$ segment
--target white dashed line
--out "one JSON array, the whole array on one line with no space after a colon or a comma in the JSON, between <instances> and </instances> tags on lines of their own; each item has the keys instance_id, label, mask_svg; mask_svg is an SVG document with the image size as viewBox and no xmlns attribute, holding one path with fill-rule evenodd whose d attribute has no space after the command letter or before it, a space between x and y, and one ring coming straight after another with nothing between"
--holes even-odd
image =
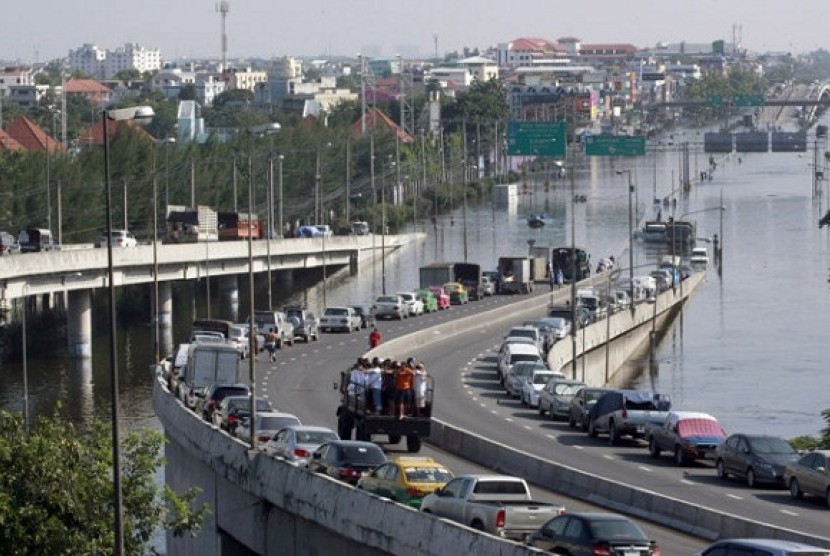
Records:
<instances>
[{"instance_id":1,"label":"white dashed line","mask_svg":"<svg viewBox=\"0 0 830 556\"><path fill-rule=\"evenodd\" d=\"M734 494L728 493L726 495L731 498L737 500L743 500L743 497Z\"/></svg>"},{"instance_id":2,"label":"white dashed line","mask_svg":"<svg viewBox=\"0 0 830 556\"><path fill-rule=\"evenodd\" d=\"M487 407L485 403L480 403L480 406L484 408L486 408Z\"/></svg>"},{"instance_id":3,"label":"white dashed line","mask_svg":"<svg viewBox=\"0 0 830 556\"><path fill-rule=\"evenodd\" d=\"M609 460L611 460L615 459L614 456L613 456L609 454L603 454L603 458Z\"/></svg>"},{"instance_id":4,"label":"white dashed line","mask_svg":"<svg viewBox=\"0 0 830 556\"><path fill-rule=\"evenodd\" d=\"M791 516L797 516L800 515L796 512L795 512L788 510L783 509L779 511L782 513Z\"/></svg>"},{"instance_id":5,"label":"white dashed line","mask_svg":"<svg viewBox=\"0 0 830 556\"><path fill-rule=\"evenodd\" d=\"M652 470L651 468L644 466L638 466L639 469L646 472L651 472Z\"/></svg>"},{"instance_id":6,"label":"white dashed line","mask_svg":"<svg viewBox=\"0 0 830 556\"><path fill-rule=\"evenodd\" d=\"M507 417L506 416L505 421L509 422L513 422L513 419L509 417Z\"/></svg>"},{"instance_id":7,"label":"white dashed line","mask_svg":"<svg viewBox=\"0 0 830 556\"><path fill-rule=\"evenodd\" d=\"M524 425L524 428L527 430L532 430L532 427L528 425Z\"/></svg>"},{"instance_id":8,"label":"white dashed line","mask_svg":"<svg viewBox=\"0 0 830 556\"><path fill-rule=\"evenodd\" d=\"M493 414L497 414L497 411L495 410L491 410L492 415Z\"/></svg>"},{"instance_id":9,"label":"white dashed line","mask_svg":"<svg viewBox=\"0 0 830 556\"><path fill-rule=\"evenodd\" d=\"M576 445L572 446L572 447L579 450L583 450L583 447L578 445Z\"/></svg>"},{"instance_id":10,"label":"white dashed line","mask_svg":"<svg viewBox=\"0 0 830 556\"><path fill-rule=\"evenodd\" d=\"M693 485L695 485L696 484L692 481L684 479L681 479L680 482L684 484L692 486Z\"/></svg>"}]
</instances>

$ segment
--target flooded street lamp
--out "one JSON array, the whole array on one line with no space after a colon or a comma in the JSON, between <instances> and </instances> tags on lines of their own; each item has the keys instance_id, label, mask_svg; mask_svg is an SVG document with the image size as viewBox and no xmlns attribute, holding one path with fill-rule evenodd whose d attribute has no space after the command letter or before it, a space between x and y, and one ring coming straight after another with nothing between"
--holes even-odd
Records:
<instances>
[{"instance_id":1,"label":"flooded street lamp","mask_svg":"<svg viewBox=\"0 0 830 556\"><path fill-rule=\"evenodd\" d=\"M634 266L633 243L633 195L635 188L632 179L631 169L616 170L617 175L627 174L628 188L629 235L629 295L632 302L631 309L634 310L634 306L633 302L634 296L634 282L633 278Z\"/></svg>"},{"instance_id":2,"label":"flooded street lamp","mask_svg":"<svg viewBox=\"0 0 830 556\"><path fill-rule=\"evenodd\" d=\"M108 264L107 269L109 301L110 354L112 441L113 463L113 472L115 555L121 556L124 552L123 507L121 481L121 462L119 420L119 392L117 358L117 348L115 304L115 295L112 235L113 229L111 200L112 196L111 189L109 154L109 122L130 121L146 124L154 117L154 111L149 105L117 109L102 110L104 161L104 173L106 197L106 216L107 256Z\"/></svg>"}]
</instances>

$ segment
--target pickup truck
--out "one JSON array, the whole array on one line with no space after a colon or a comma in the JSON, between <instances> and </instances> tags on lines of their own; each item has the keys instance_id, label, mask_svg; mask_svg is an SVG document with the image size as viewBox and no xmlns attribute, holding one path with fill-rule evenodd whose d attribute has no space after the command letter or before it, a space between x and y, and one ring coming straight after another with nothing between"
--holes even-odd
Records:
<instances>
[{"instance_id":1,"label":"pickup truck","mask_svg":"<svg viewBox=\"0 0 830 556\"><path fill-rule=\"evenodd\" d=\"M673 453L676 465L684 465L689 459L714 459L717 447L725 440L726 434L713 416L705 413L682 411L670 411L662 425L647 425L645 431L645 437L649 444L650 455L655 459L659 458L662 451Z\"/></svg>"},{"instance_id":2,"label":"pickup truck","mask_svg":"<svg viewBox=\"0 0 830 556\"><path fill-rule=\"evenodd\" d=\"M559 504L533 501L527 484L522 478L500 475L463 475L455 478L439 489L425 497L421 505L421 511L433 514L491 534L515 540L523 541L550 519L565 512L565 508Z\"/></svg>"},{"instance_id":3,"label":"pickup truck","mask_svg":"<svg viewBox=\"0 0 830 556\"><path fill-rule=\"evenodd\" d=\"M660 394L655 394L646 390L612 390L603 395L589 410L588 421L588 432L590 436L595 437L599 434L608 434L610 445L614 446L621 436L627 435L633 438L643 438L647 424L659 426L664 423L669 412L671 404L670 398Z\"/></svg>"}]
</instances>

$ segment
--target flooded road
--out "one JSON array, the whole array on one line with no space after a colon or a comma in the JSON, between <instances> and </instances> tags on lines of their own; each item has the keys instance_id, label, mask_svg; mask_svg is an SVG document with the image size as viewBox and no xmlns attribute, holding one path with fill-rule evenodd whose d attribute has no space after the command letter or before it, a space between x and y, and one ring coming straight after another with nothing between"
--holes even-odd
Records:
<instances>
[{"instance_id":1,"label":"flooded road","mask_svg":"<svg viewBox=\"0 0 830 556\"><path fill-rule=\"evenodd\" d=\"M817 433L825 425L819 413L830 405L825 344L830 338L830 293L827 282L830 265L830 232L816 226L827 205L826 191L814 198L809 163L813 154L771 153L734 156L720 163L711 181L695 184L687 195L677 197L675 215L697 219L699 238L722 232L725 258L721 277L711 264L707 279L663 336L656 350L656 368L649 372L647 361L634 361L631 365L645 369L637 383L672 396L676 408L709 412L717 416L728 431L764 432L787 437ZM709 157L701 152L701 132L664 140L654 153L637 160L576 158L574 180L537 173L528 183L529 195L523 195L512 209L495 208L489 203L468 201L465 235L463 206L455 206L452 213L420 222L408 230L426 233L425 238L379 262L363 264L355 277L343 271L327 280L328 304L368 302L382 290L384 268L388 291L402 291L417 286L419 266L430 262L463 260L466 240L467 259L493 269L499 256L527 253L529 239L540 245L559 246L571 243L571 213L575 219L575 242L590 251L594 265L599 258L614 255L628 265L628 174L615 171L630 169L636 192L633 199L639 219L651 208L653 198L671 196L680 161L675 145L684 139L692 142L691 173L696 177ZM109 414L109 392L106 311L96 308L93 360L77 363L63 357L46 360L29 353L30 408L33 414L49 413L60 400L63 414L75 422ZM151 379L147 368L153 357L152 327L140 321L124 327L118 337L124 421L130 425L158 427L151 408ZM0 368L0 407L22 410L22 365L7 364ZM319 310L323 287L318 284L303 292L274 291L275 305L302 300ZM190 301L174 300L174 339L186 336L191 314ZM543 229L530 229L526 222L527 214L541 212L551 217ZM635 242L635 266L653 261L654 254ZM573 194L586 196L585 202L572 202ZM265 291L257 291L258 302L267 300ZM720 196L725 207L721 228ZM552 179L550 190L545 190L545 179ZM243 312L246 294L240 291Z\"/></svg>"}]
</instances>

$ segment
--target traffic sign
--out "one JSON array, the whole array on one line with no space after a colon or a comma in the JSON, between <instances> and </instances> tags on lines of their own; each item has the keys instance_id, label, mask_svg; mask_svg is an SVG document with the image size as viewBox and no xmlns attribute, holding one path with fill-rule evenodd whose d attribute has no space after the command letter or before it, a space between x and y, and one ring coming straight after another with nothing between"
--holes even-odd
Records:
<instances>
[{"instance_id":1,"label":"traffic sign","mask_svg":"<svg viewBox=\"0 0 830 556\"><path fill-rule=\"evenodd\" d=\"M566 153L566 146L567 138L566 123L561 121L553 122L515 121L508 123L508 155L547 156L564 157Z\"/></svg>"},{"instance_id":2,"label":"traffic sign","mask_svg":"<svg viewBox=\"0 0 830 556\"><path fill-rule=\"evenodd\" d=\"M709 107L715 108L719 108L724 105L724 101L722 95L718 94L711 94L706 97L706 102Z\"/></svg>"},{"instance_id":3,"label":"traffic sign","mask_svg":"<svg viewBox=\"0 0 830 556\"><path fill-rule=\"evenodd\" d=\"M586 155L591 156L643 156L645 153L645 136L639 136L593 135L585 137Z\"/></svg>"},{"instance_id":4,"label":"traffic sign","mask_svg":"<svg viewBox=\"0 0 830 556\"><path fill-rule=\"evenodd\" d=\"M752 106L763 106L765 102L763 95L757 94L735 94L732 99L732 105L745 107Z\"/></svg>"}]
</instances>

